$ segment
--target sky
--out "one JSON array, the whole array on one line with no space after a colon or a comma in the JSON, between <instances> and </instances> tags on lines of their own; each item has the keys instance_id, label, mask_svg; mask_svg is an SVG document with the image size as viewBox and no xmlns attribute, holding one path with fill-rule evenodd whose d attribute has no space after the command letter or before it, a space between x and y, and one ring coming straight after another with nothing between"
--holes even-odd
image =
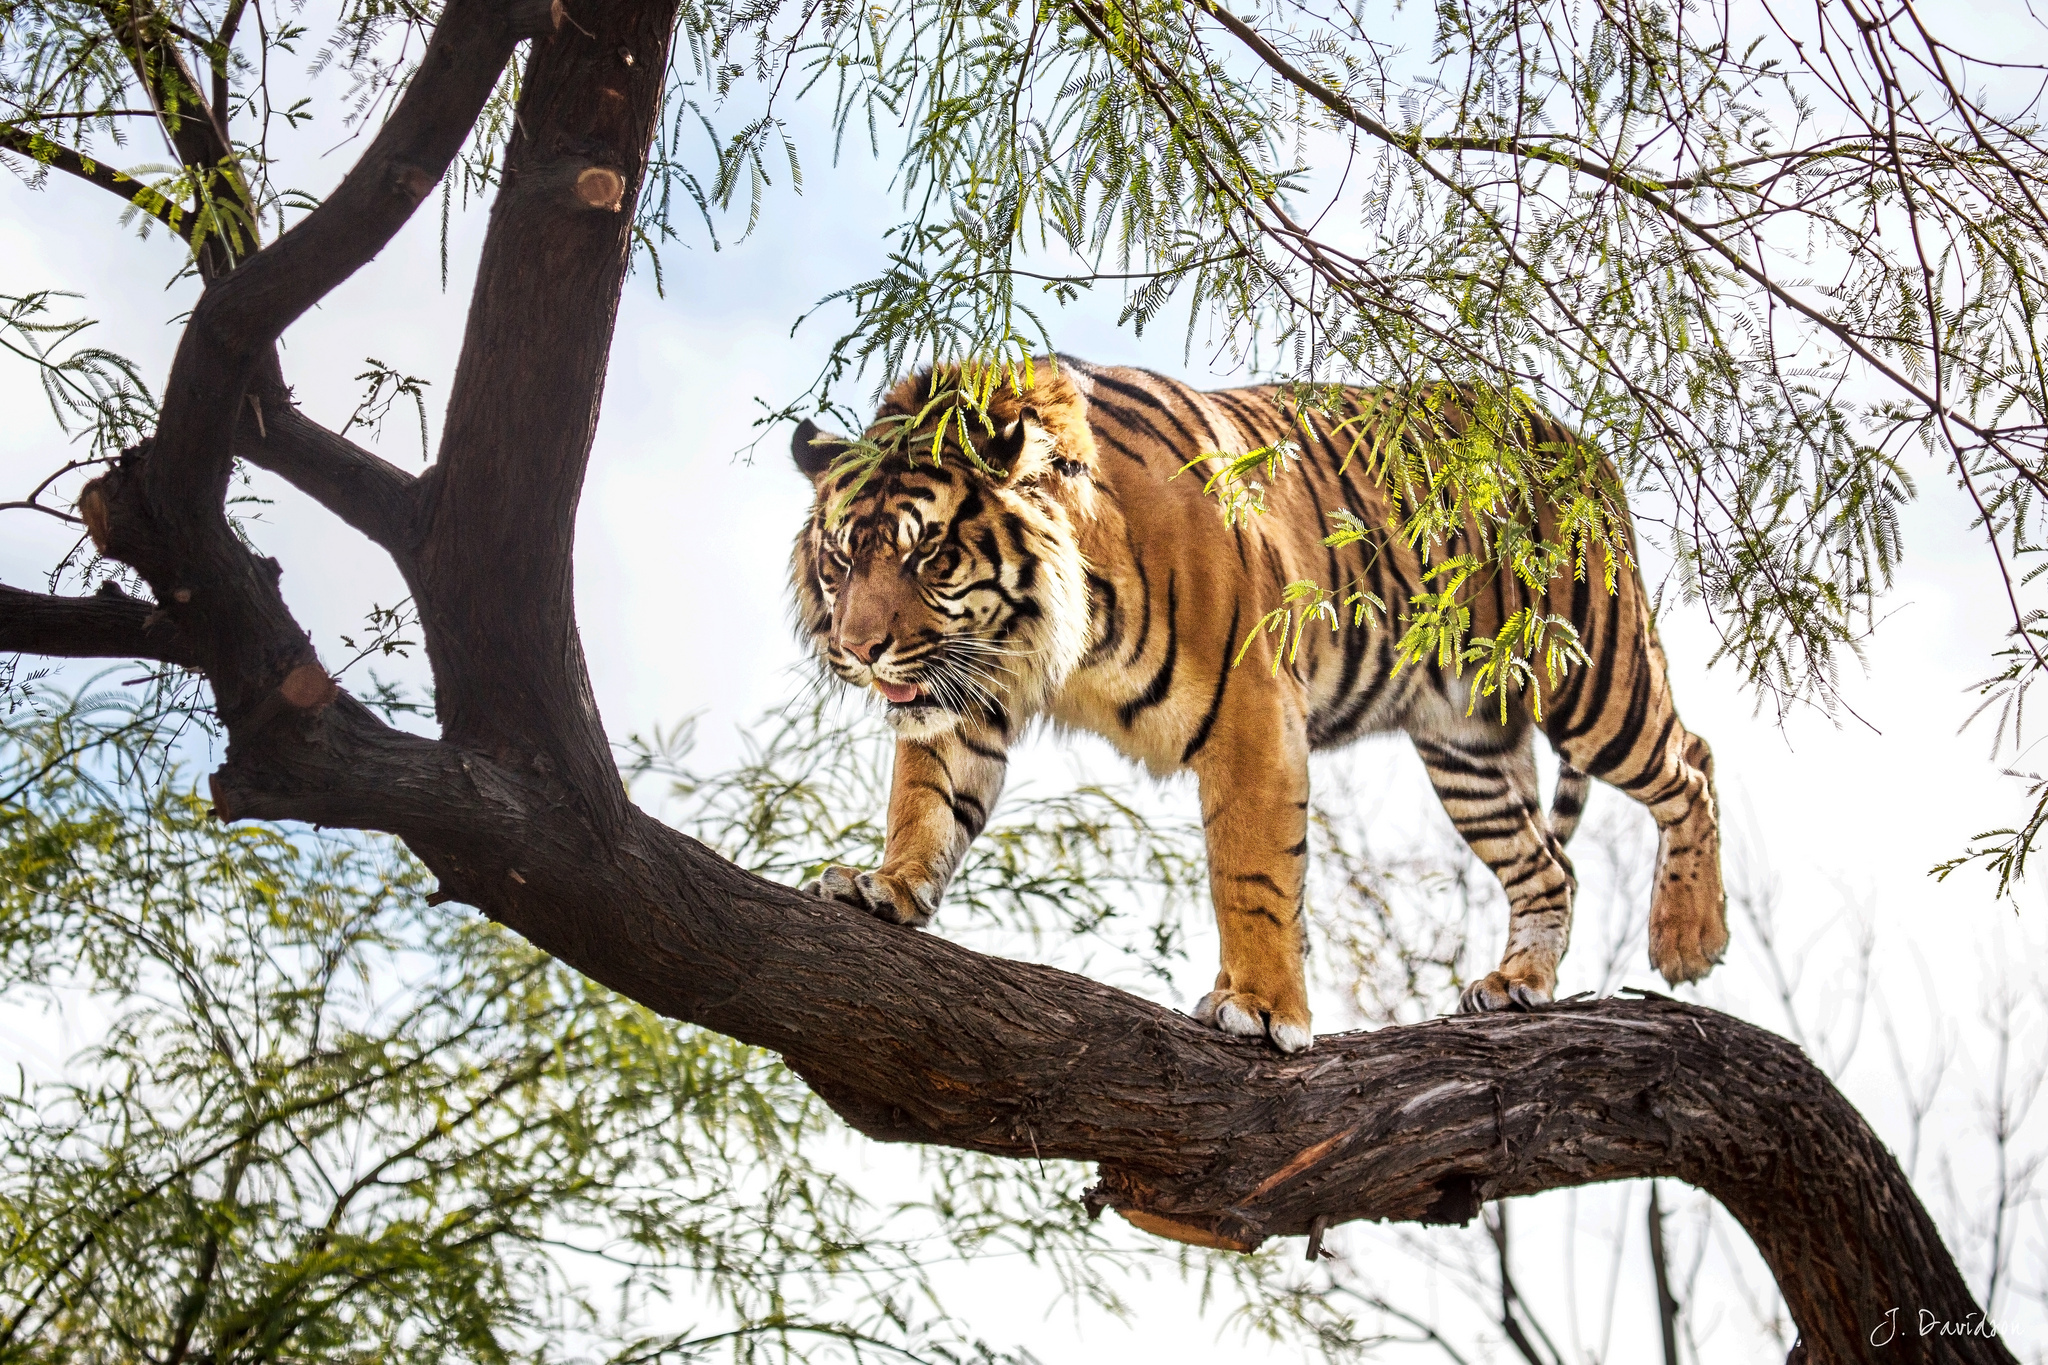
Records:
<instances>
[{"instance_id":1,"label":"sky","mask_svg":"<svg viewBox=\"0 0 2048 1365\"><path fill-rule=\"evenodd\" d=\"M1791 1021L1751 928L1738 917L1730 960L1702 985L1678 993L1802 1036L1897 1152L1914 1147L1905 1082L1926 1057L1954 1050L1917 1162L1920 1187L1954 1246L1967 1247L1993 1171L1983 1128L1999 1065L1989 1017L2004 991L2017 997L2018 1059L2048 1056L2048 936L2039 881L2004 902L1976 869L1937 882L1929 868L2023 812L2023 786L2003 774L1983 725L1959 734L2005 626L1988 553L1941 469L1923 464L1905 530L1906 558L1880 627L1841 681L1853 718L1798 710L1782 721L1712 658L1717 636L1705 614L1670 595L1660 625L1683 718L1713 745L1739 883L1772 896L1787 957L1805 962ZM644 267L626 288L591 470L578 518L577 589L582 635L600 708L615 736L697 715L706 765L737 752L739 727L793 699L810 675L789 628L786 557L811 492L787 461L787 429L752 425L808 384L845 315L827 312L795 325L823 295L871 272L885 259L881 233L895 219L886 170L857 155L830 166L830 142L814 117L799 113L796 128L806 161L802 195L778 183L751 238L722 221L720 251L699 237L664 249L665 295ZM338 428L356 405L367 358L430 381L429 423L437 435L483 221L476 212L453 220L448 287L441 283L437 214L423 211L375 261L294 326L284 339L284 371L309 415ZM132 357L158 385L192 295L165 235L139 242L104 193L54 176L40 191L0 178L0 292L72 289L99 342ZM256 473L256 541L284 564L284 595L333 668L371 607L403 598L398 576L370 545L279 481ZM1404 740L1374 739L1319 765L1317 781L1353 785L1388 841L1440 839L1448 829ZM965 1286L985 1337L1028 1340L1044 1359L1122 1360L1137 1337L1088 1315L1044 1317L1034 1300ZM1143 364L1200 384L1240 381L1182 353L1177 325L1140 339L1114 326L1118 299L1105 293L1055 316L1060 348L1095 362ZM17 495L68 452L26 366L0 364L0 500ZM1992 1312L2023 1359L2048 1349L2048 1222L2037 1198L2013 1218L2015 1287ZM1638 1186L1522 1200L1534 1243L1575 1225L1608 1255L1601 1228L1641 1222ZM1172 1286L1155 1286L1142 1301L1160 1308L1144 1339L1195 1361L1245 1355ZM0 582L31 587L71 542L69 529L28 513L0 520ZM1085 776L1133 777L1103 743L1040 736L1021 768L1040 790ZM1707 1359L1755 1359L1735 1280L1709 1280ZM1425 1296L1438 1282L1395 1267L1403 1233L1346 1228L1332 1245ZM330 136L294 143L293 176L322 188L339 178L353 149ZM1619 1280L1618 1335L1654 1331L1634 1257ZM421 467L413 416L398 411L374 444L402 468ZM1573 1260L1530 1255L1523 1293L1564 1295ZM1640 840L1648 825L1627 802L1602 790L1590 817ZM1561 995L1600 984L1590 950L1563 964ZM1862 1010L1852 989L1860 941L1868 937L1876 997ZM1184 1008L1200 989L1201 936L1189 977L1159 997ZM2021 1151L2043 1151L2048 1127L2038 1115L2021 1132ZM1654 590L1669 561L1646 545L1644 571ZM1157 798L1192 808L1192 786L1168 782ZM1625 984L1666 989L1640 959ZM1580 1285L1572 1302L1593 1302L1604 1291Z\"/></svg>"}]
</instances>

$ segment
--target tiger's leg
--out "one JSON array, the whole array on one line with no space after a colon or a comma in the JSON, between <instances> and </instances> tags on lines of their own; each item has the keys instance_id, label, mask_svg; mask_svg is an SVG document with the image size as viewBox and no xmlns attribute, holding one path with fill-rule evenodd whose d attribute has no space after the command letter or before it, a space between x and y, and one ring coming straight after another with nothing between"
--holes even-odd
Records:
<instances>
[{"instance_id":1,"label":"tiger's leg","mask_svg":"<svg viewBox=\"0 0 2048 1365\"><path fill-rule=\"evenodd\" d=\"M882 866L871 873L833 864L803 888L807 893L847 903L893 923L921 927L932 919L944 890L971 843L985 825L1004 784L1007 740L994 730L964 727L928 740L900 740L897 745Z\"/></svg>"},{"instance_id":2,"label":"tiger's leg","mask_svg":"<svg viewBox=\"0 0 2048 1365\"><path fill-rule=\"evenodd\" d=\"M1705 742L1682 726L1672 700L1664 654L1652 627L1645 627L1629 664L1614 669L1598 689L1587 686L1589 716L1579 716L1575 705L1550 718L1546 726L1563 760L1630 795L1649 809L1660 831L1649 928L1649 954L1653 966L1673 985L1701 978L1721 959L1728 944L1712 754Z\"/></svg>"},{"instance_id":3,"label":"tiger's leg","mask_svg":"<svg viewBox=\"0 0 2048 1365\"><path fill-rule=\"evenodd\" d=\"M1304 969L1306 941L1302 910L1307 858L1308 747L1304 709L1285 683L1258 678L1230 688L1212 733L1189 763L1198 776L1212 899L1221 939L1221 966L1214 989L1195 1006L1195 1018L1241 1037L1265 1034L1283 1053L1307 1049L1313 1040Z\"/></svg>"},{"instance_id":4,"label":"tiger's leg","mask_svg":"<svg viewBox=\"0 0 2048 1365\"><path fill-rule=\"evenodd\" d=\"M1459 1000L1462 1013L1547 1005L1554 997L1558 966L1568 946L1575 886L1573 870L1539 806L1532 733L1525 721L1504 726L1481 715L1412 735L1417 751L1448 814L1477 857L1497 875L1508 898L1510 910L1507 943L1498 969L1467 985Z\"/></svg>"},{"instance_id":5,"label":"tiger's leg","mask_svg":"<svg viewBox=\"0 0 2048 1365\"><path fill-rule=\"evenodd\" d=\"M1566 750L1566 758L1647 806L1658 826L1659 838L1649 925L1649 955L1652 964L1671 985L1701 979L1721 960L1728 944L1712 754L1705 741L1687 731L1669 706L1668 690L1659 688L1664 714L1651 716L1640 726L1624 724L1609 744L1580 758Z\"/></svg>"}]
</instances>

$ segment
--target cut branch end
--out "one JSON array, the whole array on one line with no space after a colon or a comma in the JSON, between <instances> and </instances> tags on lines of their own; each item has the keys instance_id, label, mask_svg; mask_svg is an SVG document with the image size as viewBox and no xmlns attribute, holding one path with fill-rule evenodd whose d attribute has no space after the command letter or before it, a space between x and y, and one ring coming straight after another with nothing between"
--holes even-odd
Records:
<instances>
[{"instance_id":1,"label":"cut branch end","mask_svg":"<svg viewBox=\"0 0 2048 1365\"><path fill-rule=\"evenodd\" d=\"M1159 1237L1208 1248L1249 1253L1257 1248L1257 1241L1245 1241L1227 1236L1213 1229L1189 1223L1184 1223L1142 1210L1117 1208L1118 1215L1140 1230Z\"/></svg>"},{"instance_id":2,"label":"cut branch end","mask_svg":"<svg viewBox=\"0 0 2048 1365\"><path fill-rule=\"evenodd\" d=\"M235 819L228 800L226 785L219 770L208 775L209 796L212 805L211 816L222 824L230 823Z\"/></svg>"},{"instance_id":3,"label":"cut branch end","mask_svg":"<svg viewBox=\"0 0 2048 1365\"><path fill-rule=\"evenodd\" d=\"M581 171L575 182L576 198L589 208L617 212L621 209L625 188L625 178L617 171L609 168L593 166Z\"/></svg>"},{"instance_id":4,"label":"cut branch end","mask_svg":"<svg viewBox=\"0 0 2048 1365\"><path fill-rule=\"evenodd\" d=\"M278 694L289 706L301 711L313 711L327 706L338 696L339 688L318 662L306 662L294 668L279 686Z\"/></svg>"},{"instance_id":5,"label":"cut branch end","mask_svg":"<svg viewBox=\"0 0 2048 1365\"><path fill-rule=\"evenodd\" d=\"M110 542L111 517L108 501L98 479L87 485L80 494L77 509L97 552L107 554Z\"/></svg>"}]
</instances>

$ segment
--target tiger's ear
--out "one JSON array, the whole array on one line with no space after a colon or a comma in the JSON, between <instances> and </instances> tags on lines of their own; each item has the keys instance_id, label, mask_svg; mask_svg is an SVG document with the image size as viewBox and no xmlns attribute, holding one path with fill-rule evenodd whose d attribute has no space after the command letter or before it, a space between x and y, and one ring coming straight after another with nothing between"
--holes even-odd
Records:
<instances>
[{"instance_id":1,"label":"tiger's ear","mask_svg":"<svg viewBox=\"0 0 2048 1365\"><path fill-rule=\"evenodd\" d=\"M982 450L983 461L993 468L1006 471L1005 483L1014 484L1039 479L1072 462L1059 459L1055 439L1042 423L1037 408L1027 405L1021 409L1017 418L991 436Z\"/></svg>"},{"instance_id":2,"label":"tiger's ear","mask_svg":"<svg viewBox=\"0 0 2048 1365\"><path fill-rule=\"evenodd\" d=\"M847 438L824 432L808 418L799 423L792 437L791 450L794 463L799 470L814 481L824 475L845 453L850 443Z\"/></svg>"}]
</instances>

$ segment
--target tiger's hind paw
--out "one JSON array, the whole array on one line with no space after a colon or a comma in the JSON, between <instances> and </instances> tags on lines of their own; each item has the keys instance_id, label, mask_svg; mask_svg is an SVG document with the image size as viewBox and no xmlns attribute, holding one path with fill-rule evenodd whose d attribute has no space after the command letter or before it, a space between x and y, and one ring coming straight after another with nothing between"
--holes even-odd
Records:
<instances>
[{"instance_id":1,"label":"tiger's hind paw","mask_svg":"<svg viewBox=\"0 0 2048 1365\"><path fill-rule=\"evenodd\" d=\"M1706 976L1721 960L1729 944L1725 889L1720 862L1720 834L1711 789L1693 800L1678 820L1661 827L1648 933L1649 961L1674 986ZM1691 738L1688 758L1711 777L1711 759L1702 740Z\"/></svg>"},{"instance_id":2,"label":"tiger's hind paw","mask_svg":"<svg viewBox=\"0 0 2048 1365\"><path fill-rule=\"evenodd\" d=\"M833 864L800 888L802 893L852 906L886 922L911 927L922 927L929 923L937 909L937 894L926 888L912 885L908 880L885 871L867 872Z\"/></svg>"},{"instance_id":3,"label":"tiger's hind paw","mask_svg":"<svg viewBox=\"0 0 2048 1365\"><path fill-rule=\"evenodd\" d=\"M1667 837L1653 894L1648 937L1650 963L1673 986L1705 977L1722 959L1730 942L1716 845L1705 841L1671 847L1677 841Z\"/></svg>"},{"instance_id":4,"label":"tiger's hind paw","mask_svg":"<svg viewBox=\"0 0 2048 1365\"><path fill-rule=\"evenodd\" d=\"M1308 1011L1276 1012L1269 1009L1255 996L1220 988L1204 996L1195 1006L1193 1016L1198 1022L1209 1024L1230 1035L1242 1037L1266 1036L1280 1052L1290 1054L1308 1049L1314 1041Z\"/></svg>"},{"instance_id":5,"label":"tiger's hind paw","mask_svg":"<svg viewBox=\"0 0 2048 1365\"><path fill-rule=\"evenodd\" d=\"M1652 922L1648 955L1654 968L1672 985L1695 981L1707 975L1720 962L1728 944L1728 935L1724 918L1716 915L1702 923L1699 918L1673 915Z\"/></svg>"},{"instance_id":6,"label":"tiger's hind paw","mask_svg":"<svg viewBox=\"0 0 2048 1365\"><path fill-rule=\"evenodd\" d=\"M1459 1013L1470 1014L1504 1011L1514 1009L1533 1010L1552 1003L1552 990L1541 982L1512 979L1498 970L1469 984L1460 995Z\"/></svg>"}]
</instances>

